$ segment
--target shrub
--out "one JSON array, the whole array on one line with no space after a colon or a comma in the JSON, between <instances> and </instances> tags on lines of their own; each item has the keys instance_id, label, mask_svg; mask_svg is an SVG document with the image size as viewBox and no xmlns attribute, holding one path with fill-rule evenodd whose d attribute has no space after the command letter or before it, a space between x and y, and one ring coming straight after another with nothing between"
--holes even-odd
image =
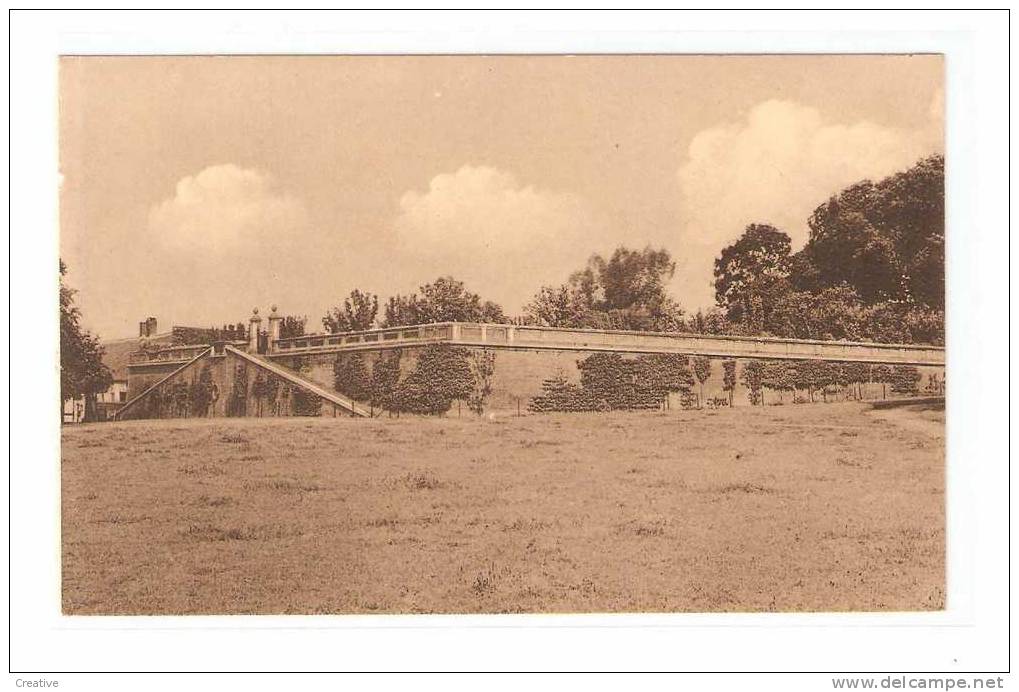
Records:
<instances>
[{"instance_id":1,"label":"shrub","mask_svg":"<svg viewBox=\"0 0 1019 692\"><path fill-rule=\"evenodd\" d=\"M760 360L750 360L744 363L742 370L742 381L748 390L748 397L752 405L757 405L763 402L762 390L763 386L765 371L765 363Z\"/></svg>"},{"instance_id":2,"label":"shrub","mask_svg":"<svg viewBox=\"0 0 1019 692\"><path fill-rule=\"evenodd\" d=\"M213 401L214 389L211 370L210 366L206 363L200 372L197 380L192 382L189 393L190 405L190 409L194 415L203 417L207 415L209 408Z\"/></svg>"},{"instance_id":3,"label":"shrub","mask_svg":"<svg viewBox=\"0 0 1019 692\"><path fill-rule=\"evenodd\" d=\"M333 366L334 384L335 389L354 400L365 401L371 398L371 384L364 358L361 353L340 353L336 355Z\"/></svg>"},{"instance_id":4,"label":"shrub","mask_svg":"<svg viewBox=\"0 0 1019 692\"><path fill-rule=\"evenodd\" d=\"M921 374L917 368L913 366L901 366L897 365L892 370L890 381L893 393L908 394L916 394L918 390L918 384L921 378Z\"/></svg>"},{"instance_id":5,"label":"shrub","mask_svg":"<svg viewBox=\"0 0 1019 692\"><path fill-rule=\"evenodd\" d=\"M733 405L733 398L736 382L736 360L727 360L723 362L723 390L728 393L729 407Z\"/></svg>"},{"instance_id":6,"label":"shrub","mask_svg":"<svg viewBox=\"0 0 1019 692\"><path fill-rule=\"evenodd\" d=\"M226 414L231 417L241 417L246 415L248 386L247 369L245 362L238 362L234 369L234 373L233 384L229 400L228 399Z\"/></svg>"},{"instance_id":7,"label":"shrub","mask_svg":"<svg viewBox=\"0 0 1019 692\"><path fill-rule=\"evenodd\" d=\"M492 391L491 379L494 374L495 354L490 351L476 351L471 354L470 363L474 380L474 385L468 399L468 405L471 410L479 415L483 414L485 401Z\"/></svg>"},{"instance_id":8,"label":"shrub","mask_svg":"<svg viewBox=\"0 0 1019 692\"><path fill-rule=\"evenodd\" d=\"M441 415L449 410L454 400L467 401L476 387L475 376L469 361L468 349L435 343L422 349L414 369L405 379L397 384L391 398L390 406L391 410L422 414Z\"/></svg>"}]
</instances>

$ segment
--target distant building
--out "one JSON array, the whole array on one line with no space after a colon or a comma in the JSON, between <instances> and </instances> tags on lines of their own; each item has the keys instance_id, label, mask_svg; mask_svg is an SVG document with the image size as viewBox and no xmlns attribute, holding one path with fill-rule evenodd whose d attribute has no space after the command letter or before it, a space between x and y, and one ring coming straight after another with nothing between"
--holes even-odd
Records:
<instances>
[{"instance_id":1,"label":"distant building","mask_svg":"<svg viewBox=\"0 0 1019 692\"><path fill-rule=\"evenodd\" d=\"M115 414L128 401L128 364L130 354L138 351L142 343L152 346L163 347L171 345L175 342L176 327L169 332L157 333L157 321L155 317L150 317L139 323L139 337L101 342L104 350L103 361L112 373L113 380L109 388L96 396L96 420L101 421L112 420ZM83 397L63 402L63 423L81 423L85 416L85 401Z\"/></svg>"}]
</instances>

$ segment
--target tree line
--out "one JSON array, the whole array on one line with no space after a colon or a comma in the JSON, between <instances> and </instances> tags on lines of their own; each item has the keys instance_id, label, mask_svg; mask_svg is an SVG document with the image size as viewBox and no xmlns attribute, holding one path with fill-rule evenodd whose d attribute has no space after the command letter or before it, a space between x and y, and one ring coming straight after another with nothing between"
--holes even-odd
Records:
<instances>
[{"instance_id":1,"label":"tree line","mask_svg":"<svg viewBox=\"0 0 1019 692\"><path fill-rule=\"evenodd\" d=\"M597 253L559 284L541 286L525 307L524 322L544 326L911 343L944 344L944 159L934 155L901 172L877 182L860 181L819 204L807 220L809 236L805 247L793 253L789 234L767 223L753 223L714 260L715 307L687 315L667 288L677 269L668 249L619 247L606 257ZM412 294L391 296L383 303L377 294L357 288L320 319L324 330L331 333L450 321L510 323L503 307L473 292L452 276L441 276ZM111 384L98 339L80 326L80 313L73 303L74 290L63 285L65 266L60 262L61 401L82 396L92 399ZM280 332L284 338L305 335L307 317L286 315ZM225 340L243 338L244 321L214 331Z\"/></svg>"},{"instance_id":2,"label":"tree line","mask_svg":"<svg viewBox=\"0 0 1019 692\"><path fill-rule=\"evenodd\" d=\"M618 247L607 257L596 253L561 284L541 286L525 308L524 321L541 326L771 336L794 338L944 344L944 160L932 155L906 170L875 183L862 180L817 206L806 222L810 230L807 244L794 254L789 234L767 223L750 223L737 240L723 248L714 263L715 307L687 315L667 290L677 266L668 249ZM421 287L417 293L390 297L379 319L379 296L357 289L321 319L326 331L337 332L448 321L509 322L502 307L468 290L463 283L447 275Z\"/></svg>"}]
</instances>

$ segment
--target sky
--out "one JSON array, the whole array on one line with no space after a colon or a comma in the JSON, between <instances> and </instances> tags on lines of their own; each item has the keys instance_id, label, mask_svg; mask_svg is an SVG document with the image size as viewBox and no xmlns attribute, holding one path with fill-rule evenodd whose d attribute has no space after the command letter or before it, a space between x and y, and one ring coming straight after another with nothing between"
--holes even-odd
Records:
<instances>
[{"instance_id":1,"label":"sky","mask_svg":"<svg viewBox=\"0 0 1019 692\"><path fill-rule=\"evenodd\" d=\"M162 331L172 324L201 326L246 320L253 307L309 316L309 331L321 330L320 317L356 287L388 297L449 274L517 316L542 284L561 284L595 252L608 256L617 246L666 248L678 263L670 292L689 313L713 304L712 260L751 223L771 223L790 235L794 251L806 243L810 211L842 188L864 178L879 179L943 149L943 59L939 56L860 56L718 56L64 57L60 64L61 253L86 326L105 339L137 336L137 322L155 315Z\"/></svg>"}]
</instances>

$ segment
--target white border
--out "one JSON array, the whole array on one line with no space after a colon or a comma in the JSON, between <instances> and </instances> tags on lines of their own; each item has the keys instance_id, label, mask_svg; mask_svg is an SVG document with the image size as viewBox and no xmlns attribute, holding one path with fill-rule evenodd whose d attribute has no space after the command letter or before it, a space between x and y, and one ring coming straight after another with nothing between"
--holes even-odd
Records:
<instances>
[{"instance_id":1,"label":"white border","mask_svg":"<svg viewBox=\"0 0 1019 692\"><path fill-rule=\"evenodd\" d=\"M235 14L219 13L15 13L11 19L11 131L13 287L11 322L17 326L11 356L19 366L8 374L17 409L11 413L12 551L12 668L19 670L532 669L853 670L1000 670L1006 667L1007 484L1006 397L996 365L1008 362L1004 323L1007 268L1006 152L1007 16L970 13L866 12L858 13L473 13ZM949 332L949 610L943 613L903 614L656 615L460 617L419 616L369 617L64 618L59 613L59 443L55 412L57 396L54 258L57 252L56 55L70 53L136 53L149 53L722 52L944 52L947 57Z\"/></svg>"}]
</instances>

